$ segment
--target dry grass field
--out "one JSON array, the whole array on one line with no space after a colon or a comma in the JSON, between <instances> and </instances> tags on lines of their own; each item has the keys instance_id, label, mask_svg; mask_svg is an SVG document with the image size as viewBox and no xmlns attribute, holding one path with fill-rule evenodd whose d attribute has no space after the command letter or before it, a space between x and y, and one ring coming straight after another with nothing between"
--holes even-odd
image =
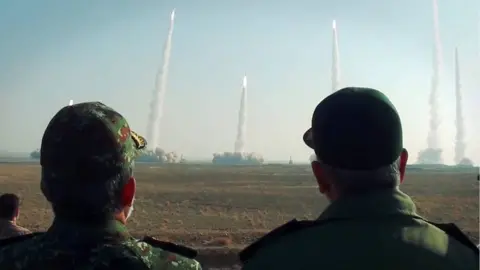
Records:
<instances>
[{"instance_id":1,"label":"dry grass field","mask_svg":"<svg viewBox=\"0 0 480 270\"><path fill-rule=\"evenodd\" d=\"M183 164L163 167L137 166L136 173L138 188L134 214L129 224L130 229L134 235L148 235L197 247L202 251L199 260L209 263L215 262L218 266L232 264L237 250L253 241L275 227L293 218L306 219L315 218L327 206L327 201L319 195L308 166L285 166L275 165L260 167L218 167L206 165L189 165ZM479 232L479 191L478 182L474 174L444 173L420 173L408 172L402 190L412 196L416 202L420 213L430 220L440 222L454 222L477 243ZM22 164L1 164L0 169L0 193L11 192L19 194L23 199L19 224L36 231L45 230L52 221L52 214L39 189L39 166Z\"/></svg>"}]
</instances>

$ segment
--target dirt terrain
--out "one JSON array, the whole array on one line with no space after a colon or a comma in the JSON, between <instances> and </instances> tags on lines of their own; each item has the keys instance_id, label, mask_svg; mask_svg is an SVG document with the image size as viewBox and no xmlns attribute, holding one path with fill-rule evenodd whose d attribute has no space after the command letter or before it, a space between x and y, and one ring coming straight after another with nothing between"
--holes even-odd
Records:
<instances>
[{"instance_id":1,"label":"dirt terrain","mask_svg":"<svg viewBox=\"0 0 480 270\"><path fill-rule=\"evenodd\" d=\"M134 214L129 224L130 231L137 236L148 235L196 247L200 250L199 260L206 265L221 267L231 266L235 261L237 251L272 229L293 218L304 219L314 219L326 207L327 201L319 195L309 168L305 166L274 165L259 167L222 167L206 165L191 165L183 164L160 167L151 167L147 165L138 165L135 172L138 188ZM420 213L430 220L438 222L454 222L478 244L479 230L479 197L478 182L474 174L422 172L408 172L402 190L413 197ZM45 230L52 221L52 214L49 206L39 190L40 169L38 165L16 164L0 164L0 193L11 192L19 194L23 198L19 224L35 231Z\"/></svg>"}]
</instances>

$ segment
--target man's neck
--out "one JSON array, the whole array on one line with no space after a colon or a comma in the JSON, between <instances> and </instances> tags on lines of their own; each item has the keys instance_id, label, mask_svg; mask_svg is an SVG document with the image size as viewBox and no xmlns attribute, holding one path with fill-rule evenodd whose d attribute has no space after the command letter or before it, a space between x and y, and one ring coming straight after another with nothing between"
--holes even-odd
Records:
<instances>
[{"instance_id":1,"label":"man's neck","mask_svg":"<svg viewBox=\"0 0 480 270\"><path fill-rule=\"evenodd\" d=\"M68 242L80 242L103 241L106 239L111 239L115 241L123 241L128 239L131 237L128 232L125 226L118 221L112 218L104 222L92 222L80 221L69 219L65 219L61 217L55 217L54 222L48 230L46 234L50 237L63 238Z\"/></svg>"},{"instance_id":2,"label":"man's neck","mask_svg":"<svg viewBox=\"0 0 480 270\"><path fill-rule=\"evenodd\" d=\"M347 192L338 193L334 200L331 200L331 202L339 200L349 199L347 200L359 198L366 196L371 196L375 194L384 193L393 193L398 190L398 187L386 187L384 188L373 188L375 189L369 188L362 188L353 190L345 191Z\"/></svg>"},{"instance_id":3,"label":"man's neck","mask_svg":"<svg viewBox=\"0 0 480 270\"><path fill-rule=\"evenodd\" d=\"M126 225L127 218L126 217L123 211L122 212L115 214L114 218L116 218L114 219L124 225Z\"/></svg>"},{"instance_id":4,"label":"man's neck","mask_svg":"<svg viewBox=\"0 0 480 270\"><path fill-rule=\"evenodd\" d=\"M0 219L2 222L6 222L16 225L16 218L10 219L6 218L2 218Z\"/></svg>"},{"instance_id":5,"label":"man's neck","mask_svg":"<svg viewBox=\"0 0 480 270\"><path fill-rule=\"evenodd\" d=\"M63 226L65 225L70 226L78 226L86 228L101 228L110 226L110 225L116 221L113 217L107 218L108 217L103 218L99 218L79 217L72 216L74 217L66 216L55 216L53 223L54 224L59 224Z\"/></svg>"}]
</instances>

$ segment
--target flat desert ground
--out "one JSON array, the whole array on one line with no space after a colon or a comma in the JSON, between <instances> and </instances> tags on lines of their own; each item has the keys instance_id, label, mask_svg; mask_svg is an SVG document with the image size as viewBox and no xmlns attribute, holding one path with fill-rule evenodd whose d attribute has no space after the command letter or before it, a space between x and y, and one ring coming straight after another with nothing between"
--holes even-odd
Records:
<instances>
[{"instance_id":1,"label":"flat desert ground","mask_svg":"<svg viewBox=\"0 0 480 270\"><path fill-rule=\"evenodd\" d=\"M147 235L199 248L200 254L198 258L204 265L211 267L226 267L235 264L236 252L270 230L293 218L302 219L315 219L329 203L319 194L308 166L272 165L255 167L235 166L225 167L205 165L178 164L158 167L152 167L148 165L137 165L135 173L137 181L137 198L133 215L128 225L133 235L138 236ZM479 183L474 174L451 173L432 172L408 172L402 190L412 196L417 205L419 213L434 222L454 222L477 244L479 239ZM52 213L48 204L39 190L40 166L31 164L11 164L0 164L0 193L11 192L19 194L22 198L21 213L19 224L35 231L41 231L47 229L52 220Z\"/></svg>"}]
</instances>

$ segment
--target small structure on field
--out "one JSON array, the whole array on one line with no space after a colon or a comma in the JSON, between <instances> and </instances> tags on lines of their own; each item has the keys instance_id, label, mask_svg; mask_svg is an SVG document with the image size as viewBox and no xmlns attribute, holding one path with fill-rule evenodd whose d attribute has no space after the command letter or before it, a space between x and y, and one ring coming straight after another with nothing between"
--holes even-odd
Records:
<instances>
[{"instance_id":1,"label":"small structure on field","mask_svg":"<svg viewBox=\"0 0 480 270\"><path fill-rule=\"evenodd\" d=\"M40 150L38 149L35 150L30 153L30 158L33 159L40 159Z\"/></svg>"},{"instance_id":2,"label":"small structure on field","mask_svg":"<svg viewBox=\"0 0 480 270\"><path fill-rule=\"evenodd\" d=\"M186 161L183 157L183 155L178 155L178 153L174 152L167 152L161 148L157 148L153 150L151 149L143 150L141 154L136 160L136 161L140 162L157 163L166 164L181 163L179 162L185 163Z\"/></svg>"},{"instance_id":3,"label":"small structure on field","mask_svg":"<svg viewBox=\"0 0 480 270\"><path fill-rule=\"evenodd\" d=\"M264 160L262 156L256 153L249 153L230 152L226 152L222 153L217 153L213 154L212 164L227 165L260 165L264 163Z\"/></svg>"}]
</instances>

